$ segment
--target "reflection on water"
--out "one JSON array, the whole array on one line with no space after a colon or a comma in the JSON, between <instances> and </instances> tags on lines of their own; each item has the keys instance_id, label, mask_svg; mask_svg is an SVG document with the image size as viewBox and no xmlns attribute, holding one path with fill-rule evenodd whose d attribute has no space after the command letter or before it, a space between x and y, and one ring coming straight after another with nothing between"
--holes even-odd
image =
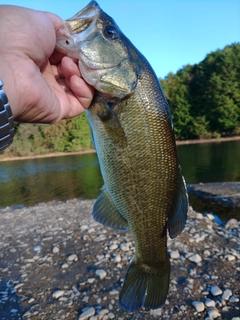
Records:
<instances>
[{"instance_id":1,"label":"reflection on water","mask_svg":"<svg viewBox=\"0 0 240 320\"><path fill-rule=\"evenodd\" d=\"M65 200L77 197L80 198L95 198L99 192L99 190L103 183L96 154L91 154L77 155L58 157L46 158L7 162L0 163L0 195L1 193L0 207L23 204L29 206L41 202L45 202L53 200Z\"/></svg>"},{"instance_id":2,"label":"reflection on water","mask_svg":"<svg viewBox=\"0 0 240 320\"><path fill-rule=\"evenodd\" d=\"M0 162L0 207L22 205L28 206L41 202L45 202L53 200L67 200L73 198L83 198L92 199L96 198L103 183L97 159L97 155L95 153L88 154L46 158L5 162ZM189 184L203 182L213 182L236 181L240 181L240 141L233 141L229 142L186 145L178 146L179 159L183 170L186 181Z\"/></svg>"},{"instance_id":3,"label":"reflection on water","mask_svg":"<svg viewBox=\"0 0 240 320\"><path fill-rule=\"evenodd\" d=\"M178 153L180 162L184 172L184 174L187 184L198 183L203 182L219 182L236 181L240 181L240 141L228 141L230 142L209 143L188 145L184 145L178 146Z\"/></svg>"}]
</instances>

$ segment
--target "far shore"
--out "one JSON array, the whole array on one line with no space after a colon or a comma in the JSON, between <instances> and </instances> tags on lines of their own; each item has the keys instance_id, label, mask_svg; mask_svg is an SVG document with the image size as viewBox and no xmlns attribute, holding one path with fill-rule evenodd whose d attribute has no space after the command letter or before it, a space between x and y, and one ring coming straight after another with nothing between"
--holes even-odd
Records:
<instances>
[{"instance_id":1,"label":"far shore","mask_svg":"<svg viewBox=\"0 0 240 320\"><path fill-rule=\"evenodd\" d=\"M93 153L97 152L93 149L88 149L90 150L85 150L74 152L59 152L46 154L38 155L23 156L15 157L16 156L11 157L7 156L6 158L0 158L0 162L23 160L42 158L55 157L72 155L85 154ZM240 140L240 136L236 136L234 137L220 138L210 139L206 139L186 140L178 140L176 141L176 145L196 144L209 143L222 142Z\"/></svg>"}]
</instances>

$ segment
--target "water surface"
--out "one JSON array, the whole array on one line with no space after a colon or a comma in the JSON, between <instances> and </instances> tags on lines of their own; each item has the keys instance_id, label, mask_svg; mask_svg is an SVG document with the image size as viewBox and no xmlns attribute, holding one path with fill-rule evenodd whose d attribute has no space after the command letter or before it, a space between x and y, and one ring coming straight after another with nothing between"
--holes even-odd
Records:
<instances>
[{"instance_id":1,"label":"water surface","mask_svg":"<svg viewBox=\"0 0 240 320\"><path fill-rule=\"evenodd\" d=\"M96 198L103 183L98 162L97 155L93 152L92 154L72 155L57 157L45 158L4 162L0 162L0 207L13 206L28 206L43 202L54 200L61 200L63 201L74 198L92 199ZM211 182L240 181L240 141L230 141L226 142L182 145L177 147L179 158L187 184Z\"/></svg>"}]
</instances>

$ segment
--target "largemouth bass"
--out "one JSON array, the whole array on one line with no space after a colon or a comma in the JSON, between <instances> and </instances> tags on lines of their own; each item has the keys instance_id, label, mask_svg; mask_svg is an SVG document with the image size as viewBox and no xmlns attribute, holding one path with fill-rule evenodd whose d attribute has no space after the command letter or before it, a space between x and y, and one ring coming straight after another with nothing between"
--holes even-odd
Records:
<instances>
[{"instance_id":1,"label":"largemouth bass","mask_svg":"<svg viewBox=\"0 0 240 320\"><path fill-rule=\"evenodd\" d=\"M168 291L170 275L170 263L167 250L167 229L171 238L176 237L184 228L187 216L188 206L188 200L185 183L177 157L173 127L169 105L162 91L159 81L147 60L121 31L113 19L104 12L95 1L91 1L87 6L73 17L65 21L65 28L61 30L58 36L57 49L70 57L79 59L79 67L82 75L86 82L95 87L96 91L94 99L87 112L88 118L92 133L92 138L98 157L104 184L93 208L93 217L99 222L107 226L119 229L131 229L135 245L135 255L128 269L119 298L120 306L126 311L131 312L143 307L150 309L158 308L164 305Z\"/></svg>"}]
</instances>

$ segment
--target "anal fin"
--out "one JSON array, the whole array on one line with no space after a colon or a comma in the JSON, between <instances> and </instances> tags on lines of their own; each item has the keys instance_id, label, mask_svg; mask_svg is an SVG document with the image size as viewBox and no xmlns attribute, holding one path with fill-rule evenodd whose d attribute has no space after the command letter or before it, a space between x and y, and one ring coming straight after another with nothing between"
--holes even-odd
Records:
<instances>
[{"instance_id":1,"label":"anal fin","mask_svg":"<svg viewBox=\"0 0 240 320\"><path fill-rule=\"evenodd\" d=\"M121 229L125 230L129 229L129 226L127 220L120 214L112 200L110 195L107 191L105 187L103 185L102 191L99 195L94 205L92 213L93 218L98 222L99 222L106 226L117 229Z\"/></svg>"}]
</instances>

